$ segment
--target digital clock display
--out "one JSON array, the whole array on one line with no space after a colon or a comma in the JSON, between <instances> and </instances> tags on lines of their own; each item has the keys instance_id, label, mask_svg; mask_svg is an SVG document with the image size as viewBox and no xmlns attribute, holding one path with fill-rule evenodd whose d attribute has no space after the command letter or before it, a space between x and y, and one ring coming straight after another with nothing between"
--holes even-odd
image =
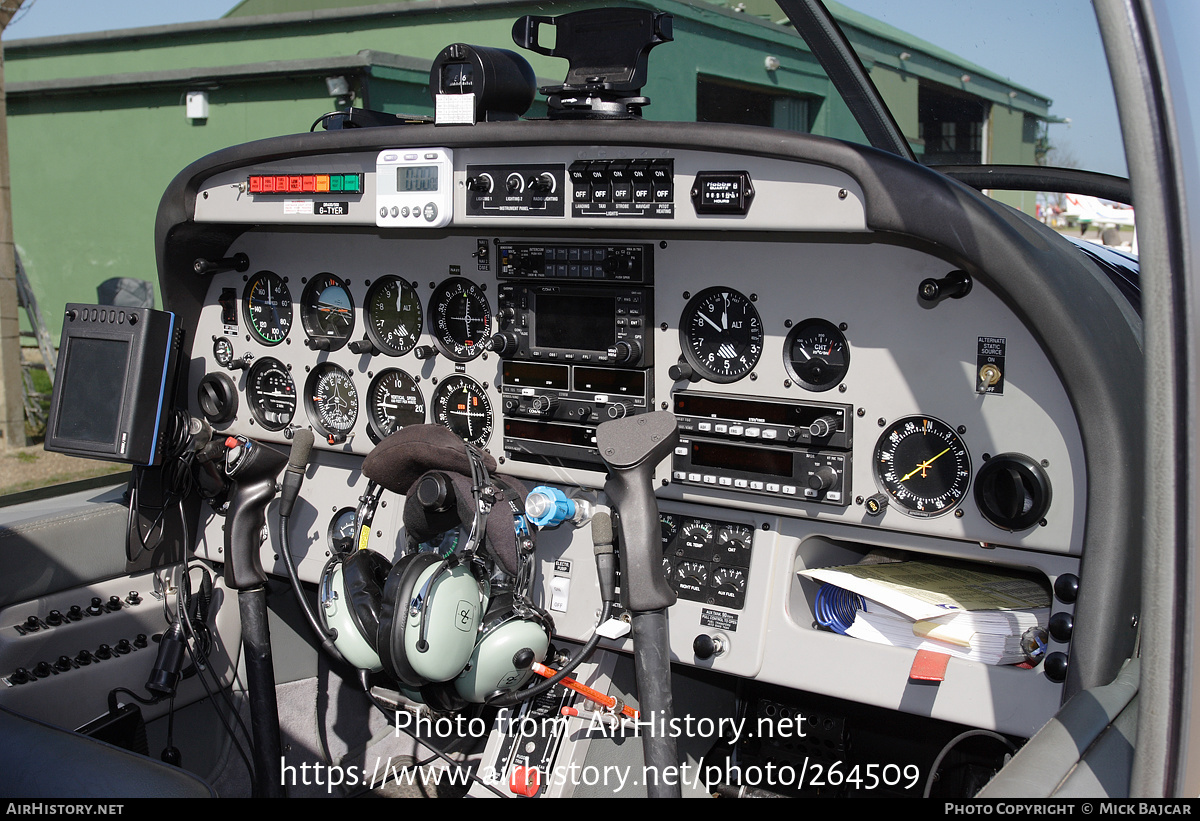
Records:
<instances>
[{"instance_id":1,"label":"digital clock display","mask_svg":"<svg viewBox=\"0 0 1200 821\"><path fill-rule=\"evenodd\" d=\"M438 165L426 165L424 166L404 166L397 168L397 187L399 192L438 192Z\"/></svg>"}]
</instances>

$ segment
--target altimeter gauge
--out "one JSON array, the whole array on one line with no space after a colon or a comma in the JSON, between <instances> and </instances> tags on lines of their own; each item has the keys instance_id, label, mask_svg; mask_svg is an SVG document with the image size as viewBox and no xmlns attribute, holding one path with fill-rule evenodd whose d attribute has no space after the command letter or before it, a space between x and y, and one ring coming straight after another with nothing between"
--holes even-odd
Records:
<instances>
[{"instance_id":1,"label":"altimeter gauge","mask_svg":"<svg viewBox=\"0 0 1200 821\"><path fill-rule=\"evenodd\" d=\"M366 329L369 338L378 349L393 356L399 356L411 350L417 343L422 327L422 309L419 297L413 286L399 277L389 275L376 280L368 290L365 301Z\"/></svg>"},{"instance_id":2,"label":"altimeter gauge","mask_svg":"<svg viewBox=\"0 0 1200 821\"><path fill-rule=\"evenodd\" d=\"M721 286L706 289L693 297L686 305L679 323L682 351L689 364L705 378L718 383L731 383L749 374L758 363L763 347L763 329L760 316L749 298L734 289Z\"/></svg>"}]
</instances>

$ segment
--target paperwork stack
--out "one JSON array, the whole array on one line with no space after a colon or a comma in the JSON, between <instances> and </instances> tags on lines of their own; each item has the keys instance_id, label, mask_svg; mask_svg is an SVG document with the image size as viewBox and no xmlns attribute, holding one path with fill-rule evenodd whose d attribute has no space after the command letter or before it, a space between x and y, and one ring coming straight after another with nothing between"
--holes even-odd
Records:
<instances>
[{"instance_id":1,"label":"paperwork stack","mask_svg":"<svg viewBox=\"0 0 1200 821\"><path fill-rule=\"evenodd\" d=\"M1014 664L1037 659L1044 644L1044 631L1050 615L1050 595L1045 586L1026 576L1002 570L918 561L903 561L799 571L801 576L823 583L818 599L836 598L852 603L836 618L826 619L819 615L817 620L846 635L881 644L931 651L990 664Z\"/></svg>"}]
</instances>

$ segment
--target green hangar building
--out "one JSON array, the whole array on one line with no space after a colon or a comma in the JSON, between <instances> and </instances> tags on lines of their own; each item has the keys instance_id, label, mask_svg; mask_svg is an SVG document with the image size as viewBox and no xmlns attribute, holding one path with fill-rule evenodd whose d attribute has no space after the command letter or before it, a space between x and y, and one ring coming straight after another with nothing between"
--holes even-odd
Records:
<instances>
[{"instance_id":1,"label":"green hangar building","mask_svg":"<svg viewBox=\"0 0 1200 821\"><path fill-rule=\"evenodd\" d=\"M216 21L13 41L4 48L15 242L52 336L58 338L62 303L97 301L97 285L115 276L156 281L153 225L160 196L173 176L195 159L229 145L311 129L325 113L349 106L399 114L432 115L427 76L434 57L448 44L459 42L512 49L511 24L521 15L545 13L541 6L518 0L414 0L368 4L370 0L245 0ZM862 141L861 133L802 39L762 0L735 4L625 1L672 13L676 42L656 49L650 58L646 119L739 122ZM829 3L918 156L930 164L976 162L1033 164L1044 145L1044 124L1052 121L1049 99L869 17ZM541 85L561 83L566 62L523 51ZM542 116L544 104L536 101L527 116ZM604 4L579 2L561 11Z\"/></svg>"}]
</instances>

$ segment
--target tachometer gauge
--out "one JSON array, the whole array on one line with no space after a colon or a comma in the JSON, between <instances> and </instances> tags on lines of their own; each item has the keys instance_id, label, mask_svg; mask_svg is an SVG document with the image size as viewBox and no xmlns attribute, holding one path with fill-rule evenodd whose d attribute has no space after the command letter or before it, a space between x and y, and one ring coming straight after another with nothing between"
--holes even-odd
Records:
<instances>
[{"instance_id":1,"label":"tachometer gauge","mask_svg":"<svg viewBox=\"0 0 1200 821\"><path fill-rule=\"evenodd\" d=\"M439 284L430 297L430 330L438 346L446 356L455 361L469 361L480 355L485 349L485 343L490 339L491 319L490 306L481 288L470 280L460 277L452 277Z\"/></svg>"},{"instance_id":2,"label":"tachometer gauge","mask_svg":"<svg viewBox=\"0 0 1200 821\"><path fill-rule=\"evenodd\" d=\"M389 275L376 280L368 290L365 301L366 325L367 334L374 345L385 353L396 356L406 353L416 345L422 326L422 310L420 300L414 287L399 277Z\"/></svg>"},{"instance_id":3,"label":"tachometer gauge","mask_svg":"<svg viewBox=\"0 0 1200 821\"><path fill-rule=\"evenodd\" d=\"M249 370L247 376L246 387L249 405L255 418L262 427L270 431L277 431L286 427L292 420L296 407L296 389L290 374L282 363L272 357L263 357L256 360Z\"/></svg>"},{"instance_id":4,"label":"tachometer gauge","mask_svg":"<svg viewBox=\"0 0 1200 821\"><path fill-rule=\"evenodd\" d=\"M690 300L684 310L679 323L682 351L689 364L704 377L716 383L730 383L742 378L753 370L759 360L763 345L763 330L761 320L750 299L736 290L724 287L712 287L701 292Z\"/></svg>"},{"instance_id":5,"label":"tachometer gauge","mask_svg":"<svg viewBox=\"0 0 1200 821\"><path fill-rule=\"evenodd\" d=\"M338 350L349 340L355 324L354 305L347 285L339 278L329 273L320 273L309 280L302 294L301 319L304 330L311 341L310 347L325 350Z\"/></svg>"},{"instance_id":6,"label":"tachometer gauge","mask_svg":"<svg viewBox=\"0 0 1200 821\"><path fill-rule=\"evenodd\" d=\"M282 278L273 272L264 270L257 273L248 281L243 297L243 310L245 319L253 337L265 345L272 346L283 342L289 333L292 321L292 301L289 289Z\"/></svg>"},{"instance_id":7,"label":"tachometer gauge","mask_svg":"<svg viewBox=\"0 0 1200 821\"><path fill-rule=\"evenodd\" d=\"M911 416L896 420L885 428L876 445L874 459L877 483L901 511L911 516L929 518L947 513L959 504L967 493L971 476L971 462L969 453L963 441L951 426L935 418L926 416Z\"/></svg>"},{"instance_id":8,"label":"tachometer gauge","mask_svg":"<svg viewBox=\"0 0 1200 821\"><path fill-rule=\"evenodd\" d=\"M848 370L850 358L849 347L843 334L835 325L823 319L813 318L798 323L787 336L784 347L785 366L794 380L805 389L816 392L830 390L843 380Z\"/></svg>"},{"instance_id":9,"label":"tachometer gauge","mask_svg":"<svg viewBox=\"0 0 1200 821\"><path fill-rule=\"evenodd\" d=\"M446 427L469 443L479 446L485 445L492 432L493 424L491 407L485 390L471 378L461 375L454 375L443 380L435 389L432 399L432 420Z\"/></svg>"},{"instance_id":10,"label":"tachometer gauge","mask_svg":"<svg viewBox=\"0 0 1200 821\"><path fill-rule=\"evenodd\" d=\"M356 423L358 410L358 394L350 376L343 368L331 363L325 363L313 369L306 383L305 392L305 409L314 427L333 442L344 440Z\"/></svg>"},{"instance_id":11,"label":"tachometer gauge","mask_svg":"<svg viewBox=\"0 0 1200 821\"><path fill-rule=\"evenodd\" d=\"M376 376L369 387L367 399L368 419L368 436L377 443L390 434L406 426L423 424L426 416L425 400L414 378L403 370L392 368L383 371Z\"/></svg>"}]
</instances>

